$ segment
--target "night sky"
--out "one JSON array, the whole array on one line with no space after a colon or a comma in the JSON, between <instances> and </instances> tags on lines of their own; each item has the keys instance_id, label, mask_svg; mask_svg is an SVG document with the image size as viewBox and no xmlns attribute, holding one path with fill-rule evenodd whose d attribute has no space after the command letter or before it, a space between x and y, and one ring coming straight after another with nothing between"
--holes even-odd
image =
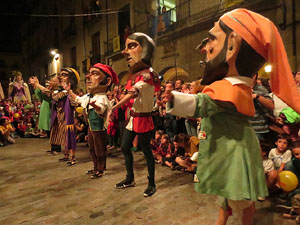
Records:
<instances>
[{"instance_id":1,"label":"night sky","mask_svg":"<svg viewBox=\"0 0 300 225\"><path fill-rule=\"evenodd\" d=\"M31 9L31 5L34 1L26 0L27 1L21 0L16 0L12 1L2 1L0 9L0 25L1 29L0 42L0 52L12 52L14 53L21 52L20 35L20 27L23 21L26 20L26 17L22 16L25 13L30 13ZM19 16L10 16L4 14L16 14Z\"/></svg>"}]
</instances>

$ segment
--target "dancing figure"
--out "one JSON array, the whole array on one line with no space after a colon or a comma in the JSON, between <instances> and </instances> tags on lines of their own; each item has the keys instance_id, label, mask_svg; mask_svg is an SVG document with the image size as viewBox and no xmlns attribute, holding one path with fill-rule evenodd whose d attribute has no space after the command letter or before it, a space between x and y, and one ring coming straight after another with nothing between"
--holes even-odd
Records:
<instances>
[{"instance_id":1,"label":"dancing figure","mask_svg":"<svg viewBox=\"0 0 300 225\"><path fill-rule=\"evenodd\" d=\"M244 9L236 9L223 15L209 32L209 38L202 47L206 54L204 74L202 84L207 85L202 92L196 95L190 95L172 91L172 88L167 86L164 96L168 103L168 112L178 116L187 117L202 118L201 125L201 132L204 139L200 141L199 146L197 174L198 181L195 185L195 189L201 193L210 194L219 196L220 204L218 220L216 224L225 224L229 215L228 211L230 207L238 218L240 224L252 224L254 212L254 203L257 199L268 195L258 140L253 129L247 119L255 115L251 89L252 78L264 64L267 60L272 65L273 69L271 73L271 87L274 93L294 109L300 111L300 97L289 66L285 50L280 36L274 24L266 18L254 12Z\"/></svg>"},{"instance_id":2,"label":"dancing figure","mask_svg":"<svg viewBox=\"0 0 300 225\"><path fill-rule=\"evenodd\" d=\"M145 34L141 33L134 33L127 37L124 51L122 52L126 60L131 73L132 79L128 81L127 87L131 86L131 88L125 96L115 105L111 108L114 110L134 99L132 107L130 110L130 117L128 123L124 132L121 147L125 160L127 174L126 179L116 184L115 187L119 189L135 186L133 166L133 157L131 149L134 138L138 135L138 140L142 150L146 158L148 170L148 186L144 192L145 197L151 196L156 192L155 177L155 163L150 144L152 133L154 126L152 118L152 111L154 103L154 92L159 90L160 84L157 74L151 69L155 49L155 45L152 39Z\"/></svg>"},{"instance_id":3,"label":"dancing figure","mask_svg":"<svg viewBox=\"0 0 300 225\"><path fill-rule=\"evenodd\" d=\"M8 93L8 97L11 97L14 103L18 103L21 101L26 101L29 103L31 103L31 97L29 89L27 83L24 82L22 75L22 73L18 71L13 71L14 78L12 82L9 83Z\"/></svg>"}]
</instances>

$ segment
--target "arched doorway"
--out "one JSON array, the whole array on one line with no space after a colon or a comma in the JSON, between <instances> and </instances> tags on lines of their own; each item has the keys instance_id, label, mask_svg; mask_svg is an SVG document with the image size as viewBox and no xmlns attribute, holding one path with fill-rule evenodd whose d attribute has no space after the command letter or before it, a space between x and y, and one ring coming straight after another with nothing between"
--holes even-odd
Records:
<instances>
[{"instance_id":1,"label":"arched doorway","mask_svg":"<svg viewBox=\"0 0 300 225\"><path fill-rule=\"evenodd\" d=\"M180 67L166 67L159 73L163 78L164 81L175 81L179 79L186 81L189 81L189 76L187 72L183 69Z\"/></svg>"}]
</instances>

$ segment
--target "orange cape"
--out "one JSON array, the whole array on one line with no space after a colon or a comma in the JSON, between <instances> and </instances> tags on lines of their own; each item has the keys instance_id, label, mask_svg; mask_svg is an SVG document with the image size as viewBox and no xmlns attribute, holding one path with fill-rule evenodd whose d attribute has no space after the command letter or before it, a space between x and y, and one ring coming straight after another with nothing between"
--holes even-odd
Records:
<instances>
[{"instance_id":1,"label":"orange cape","mask_svg":"<svg viewBox=\"0 0 300 225\"><path fill-rule=\"evenodd\" d=\"M255 114L255 110L252 97L252 92L251 88L242 84L232 85L229 81L225 80L221 80L215 82L210 85L205 87L202 93L206 94L212 98L214 100L229 102L230 102L236 107L237 111L245 115L253 117Z\"/></svg>"}]
</instances>

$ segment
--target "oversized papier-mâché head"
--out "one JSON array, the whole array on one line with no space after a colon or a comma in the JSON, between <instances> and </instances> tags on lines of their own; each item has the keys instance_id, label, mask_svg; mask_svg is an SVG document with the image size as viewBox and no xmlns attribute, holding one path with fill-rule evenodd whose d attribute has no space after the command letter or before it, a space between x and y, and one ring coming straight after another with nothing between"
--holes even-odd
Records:
<instances>
[{"instance_id":1,"label":"oversized papier-m\u00e2ch\u00e9 head","mask_svg":"<svg viewBox=\"0 0 300 225\"><path fill-rule=\"evenodd\" d=\"M125 48L122 52L125 57L126 60L129 68L132 73L134 73L148 67L151 67L153 62L155 49L155 44L153 40L147 35L146 34L137 32L132 34L126 39Z\"/></svg>"},{"instance_id":2,"label":"oversized papier-m\u00e2ch\u00e9 head","mask_svg":"<svg viewBox=\"0 0 300 225\"><path fill-rule=\"evenodd\" d=\"M296 111L300 113L300 94L297 89L296 84L293 78L284 46L280 35L276 27L272 21L261 15L246 9L235 9L223 15L209 32L209 39L202 51L206 53L205 68L202 84L209 85L215 81L220 80L226 77L235 76L240 76L253 77L263 65L266 61L273 67L270 73L271 87L273 93L275 94Z\"/></svg>"}]
</instances>

